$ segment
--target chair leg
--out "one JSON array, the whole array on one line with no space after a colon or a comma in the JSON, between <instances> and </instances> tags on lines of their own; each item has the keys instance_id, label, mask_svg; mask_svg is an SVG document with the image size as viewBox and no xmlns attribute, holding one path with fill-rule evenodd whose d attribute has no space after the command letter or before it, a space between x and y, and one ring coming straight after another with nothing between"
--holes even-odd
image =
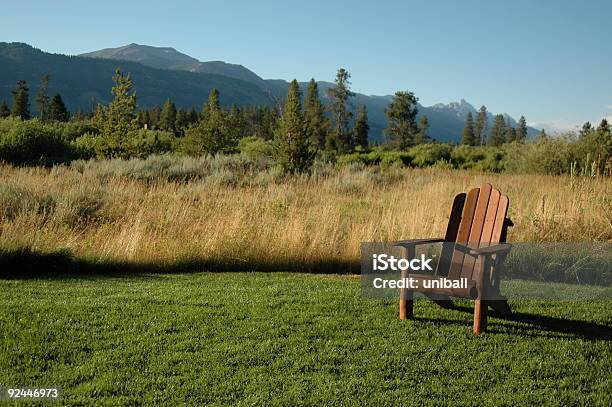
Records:
<instances>
[{"instance_id":1,"label":"chair leg","mask_svg":"<svg viewBox=\"0 0 612 407\"><path fill-rule=\"evenodd\" d=\"M399 305L399 316L400 320L411 319L413 316L413 292L409 290L402 289Z\"/></svg>"},{"instance_id":2,"label":"chair leg","mask_svg":"<svg viewBox=\"0 0 612 407\"><path fill-rule=\"evenodd\" d=\"M487 310L488 306L485 300L475 299L474 314L474 322L473 331L476 335L486 330L487 322Z\"/></svg>"}]
</instances>

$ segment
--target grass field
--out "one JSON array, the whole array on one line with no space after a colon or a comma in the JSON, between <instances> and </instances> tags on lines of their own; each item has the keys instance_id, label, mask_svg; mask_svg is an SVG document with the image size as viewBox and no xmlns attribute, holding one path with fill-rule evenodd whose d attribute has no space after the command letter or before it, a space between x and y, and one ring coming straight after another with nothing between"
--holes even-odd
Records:
<instances>
[{"instance_id":1,"label":"grass field","mask_svg":"<svg viewBox=\"0 0 612 407\"><path fill-rule=\"evenodd\" d=\"M300 405L420 405L610 405L612 401L612 304L608 302L512 302L516 315L511 321L492 317L489 332L475 338L472 334L470 309L441 310L427 301L416 301L416 321L397 321L397 302L362 299L358 277L283 273L197 273L183 274L126 275L54 277L0 281L0 386L62 386L65 404L88 404L94 397L99 403L123 405L145 402L160 404L264 405L269 404Z\"/></svg>"}]
</instances>

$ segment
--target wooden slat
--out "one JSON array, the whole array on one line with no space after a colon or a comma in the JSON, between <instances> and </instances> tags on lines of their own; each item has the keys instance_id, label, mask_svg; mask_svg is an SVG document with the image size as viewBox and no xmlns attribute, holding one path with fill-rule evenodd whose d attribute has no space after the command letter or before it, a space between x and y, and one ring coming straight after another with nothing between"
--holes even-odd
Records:
<instances>
[{"instance_id":1,"label":"wooden slat","mask_svg":"<svg viewBox=\"0 0 612 407\"><path fill-rule=\"evenodd\" d=\"M484 222L478 243L479 247L483 247L490 245L492 233L493 232L496 220L496 215L501 194L497 189L492 189L486 211ZM478 265L476 264L479 260L471 256L470 257L470 262L465 262L461 276L469 279L473 278L474 270L478 270ZM473 265L471 270L469 267L471 262Z\"/></svg>"},{"instance_id":2,"label":"wooden slat","mask_svg":"<svg viewBox=\"0 0 612 407\"><path fill-rule=\"evenodd\" d=\"M448 242L456 242L459 227L461 223L462 213L466 198L466 193L461 193L455 196L450 214L443 245L435 274L439 276L448 276L452 257L453 249L452 245Z\"/></svg>"},{"instance_id":3,"label":"wooden slat","mask_svg":"<svg viewBox=\"0 0 612 407\"><path fill-rule=\"evenodd\" d=\"M492 232L491 243L500 243L502 239L503 232L505 225L504 225L506 218L509 204L509 200L507 196L502 195L500 199L496 215L494 228Z\"/></svg>"},{"instance_id":4,"label":"wooden slat","mask_svg":"<svg viewBox=\"0 0 612 407\"><path fill-rule=\"evenodd\" d=\"M487 183L480 188L480 192L477 203L468 240L468 245L479 245L484 226L487 213L489 206L489 202L492 190L492 186ZM461 268L460 277L465 278L471 278L476 259L472 256L465 256L462 269Z\"/></svg>"},{"instance_id":5,"label":"wooden slat","mask_svg":"<svg viewBox=\"0 0 612 407\"><path fill-rule=\"evenodd\" d=\"M480 188L474 188L468 192L463 209L461 222L458 231L456 241L457 243L466 244L468 240L474 216L475 209L478 201L478 197L480 192ZM456 279L460 277L462 267L464 258L464 253L454 249L448 276L448 278Z\"/></svg>"}]
</instances>

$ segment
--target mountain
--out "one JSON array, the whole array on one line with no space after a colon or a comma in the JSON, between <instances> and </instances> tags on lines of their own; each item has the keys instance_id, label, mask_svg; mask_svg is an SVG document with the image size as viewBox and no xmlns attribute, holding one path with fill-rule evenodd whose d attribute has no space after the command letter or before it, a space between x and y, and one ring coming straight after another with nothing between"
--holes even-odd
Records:
<instances>
[{"instance_id":1,"label":"mountain","mask_svg":"<svg viewBox=\"0 0 612 407\"><path fill-rule=\"evenodd\" d=\"M82 57L137 62L154 68L170 70L178 70L199 73L221 75L237 79L255 84L263 90L268 91L268 84L255 73L241 65L228 63L221 61L214 61L202 62L192 57L182 53L171 47L156 47L132 43L125 46L114 48L108 48L92 52L78 55Z\"/></svg>"},{"instance_id":2,"label":"mountain","mask_svg":"<svg viewBox=\"0 0 612 407\"><path fill-rule=\"evenodd\" d=\"M78 108L89 110L97 103L108 103L111 97L112 77L117 66L132 75L140 108L161 105L168 97L181 107L195 107L199 109L212 88L218 88L222 105L278 105L287 93L288 81L280 79L264 79L243 66L219 61L203 62L169 47L156 47L132 44L116 48L109 48L76 56L47 53L22 43L0 43L0 100L11 101L11 92L17 80L25 79L30 87L32 110L35 111L34 96L41 77L48 72L51 76L49 93L61 93L70 110L74 112ZM464 100L447 104L438 104L428 107L419 105L419 115L427 115L430 125L429 133L432 138L442 141L459 141L467 112L476 113L476 109ZM385 110L392 99L391 95L379 96L356 93L350 102L350 109L355 110L358 104L364 104L368 110L370 125L370 140L381 141L386 122ZM335 84L328 82L318 82L320 94L324 102L328 99L326 90ZM535 135L538 131L529 127L529 136ZM515 120L505 114L508 121L515 125ZM493 122L493 115L489 113L489 127ZM300 83L300 87L305 91L307 83Z\"/></svg>"},{"instance_id":3,"label":"mountain","mask_svg":"<svg viewBox=\"0 0 612 407\"><path fill-rule=\"evenodd\" d=\"M10 103L12 90L17 80L26 80L30 88L30 101L35 112L34 98L41 76L47 73L51 75L49 94L60 92L70 111L74 111L78 108L90 110L95 103L108 103L111 99L112 77L117 67L131 74L138 99L139 106L148 107L162 103L168 98L172 99L177 105L185 107L195 106L199 109L207 98L208 93L215 87L221 91L220 99L222 104L227 105L235 104L240 105L269 104L273 102L269 95L259 87L253 83L224 75L153 68L136 62L89 58L47 53L22 43L0 43L0 100L5 100Z\"/></svg>"}]
</instances>

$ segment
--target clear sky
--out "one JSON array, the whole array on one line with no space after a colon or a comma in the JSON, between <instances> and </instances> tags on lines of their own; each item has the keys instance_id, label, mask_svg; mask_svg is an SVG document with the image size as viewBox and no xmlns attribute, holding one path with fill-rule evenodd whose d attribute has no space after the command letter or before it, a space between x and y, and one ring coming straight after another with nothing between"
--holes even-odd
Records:
<instances>
[{"instance_id":1,"label":"clear sky","mask_svg":"<svg viewBox=\"0 0 612 407\"><path fill-rule=\"evenodd\" d=\"M612 0L542 0L414 1L410 0L346 1L241 0L140 2L107 0L99 1L8 2L2 5L0 15L0 40L25 42L48 52L75 54L133 43L171 47L202 60L219 60L242 64L265 78L332 80L337 67L346 67L352 74L353 90L368 94L390 94L398 90L413 90L424 105L465 99L477 107L483 103L494 113L506 112L515 117L524 114L533 125L566 128L587 120L598 121L603 117L612 117Z\"/></svg>"}]
</instances>

